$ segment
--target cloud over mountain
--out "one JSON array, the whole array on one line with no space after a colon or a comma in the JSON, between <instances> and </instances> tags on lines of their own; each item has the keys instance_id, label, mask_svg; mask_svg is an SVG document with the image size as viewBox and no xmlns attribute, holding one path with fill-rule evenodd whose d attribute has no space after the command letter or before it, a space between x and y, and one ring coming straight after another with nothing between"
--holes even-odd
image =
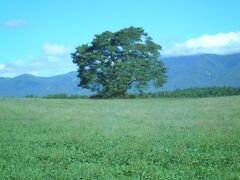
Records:
<instances>
[{"instance_id":1,"label":"cloud over mountain","mask_svg":"<svg viewBox=\"0 0 240 180\"><path fill-rule=\"evenodd\" d=\"M213 35L206 34L199 37L190 39L182 43L177 43L175 44L171 47L166 49L163 54L166 56L190 55L197 54L201 54L205 53L212 54L229 54L236 53L240 52L240 32L231 32L227 33L220 33Z\"/></svg>"},{"instance_id":2,"label":"cloud over mountain","mask_svg":"<svg viewBox=\"0 0 240 180\"><path fill-rule=\"evenodd\" d=\"M70 56L71 48L68 47L64 45L60 45L56 44L47 43L42 46L43 52L42 56L36 57L32 57L28 59L23 60L21 59L15 60L4 64L0 64L0 77L13 77L22 74L27 73L35 75L43 76L47 76L59 74L71 71L75 69Z\"/></svg>"}]
</instances>

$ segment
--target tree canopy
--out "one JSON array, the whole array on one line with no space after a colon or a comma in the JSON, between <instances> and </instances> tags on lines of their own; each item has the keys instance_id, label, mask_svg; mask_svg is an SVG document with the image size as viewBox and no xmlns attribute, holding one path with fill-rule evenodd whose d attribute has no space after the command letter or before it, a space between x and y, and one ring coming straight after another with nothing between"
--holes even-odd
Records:
<instances>
[{"instance_id":1,"label":"tree canopy","mask_svg":"<svg viewBox=\"0 0 240 180\"><path fill-rule=\"evenodd\" d=\"M78 77L80 78L80 82L79 86L89 89L104 97L108 97L125 96L128 90L133 87L141 91L148 86L151 81L156 87L162 86L166 81L166 68L161 60L159 60L160 54L161 46L153 42L152 38L145 32L143 28L130 27L114 32L107 31L95 36L91 43L82 45L76 48L75 52L71 54L73 61L78 67Z\"/></svg>"}]
</instances>

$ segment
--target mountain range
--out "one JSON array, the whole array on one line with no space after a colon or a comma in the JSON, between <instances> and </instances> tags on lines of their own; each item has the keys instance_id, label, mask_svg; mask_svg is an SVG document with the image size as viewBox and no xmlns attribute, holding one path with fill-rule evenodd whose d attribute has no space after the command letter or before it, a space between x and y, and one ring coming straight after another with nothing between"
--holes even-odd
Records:
<instances>
[{"instance_id":1,"label":"mountain range","mask_svg":"<svg viewBox=\"0 0 240 180\"><path fill-rule=\"evenodd\" d=\"M193 87L225 86L240 87L240 53L236 54L226 55L205 54L186 56L170 57L160 58L165 64L168 69L168 81L162 88L158 89L151 87L146 91L174 90L178 88L183 89ZM65 74L49 77L40 77L28 74L23 74L13 78L0 77L0 96L21 97L28 95L45 96L51 94L64 93L69 94L88 95L92 93L89 90L78 87L79 79L76 77L77 73L75 72L70 72Z\"/></svg>"}]
</instances>

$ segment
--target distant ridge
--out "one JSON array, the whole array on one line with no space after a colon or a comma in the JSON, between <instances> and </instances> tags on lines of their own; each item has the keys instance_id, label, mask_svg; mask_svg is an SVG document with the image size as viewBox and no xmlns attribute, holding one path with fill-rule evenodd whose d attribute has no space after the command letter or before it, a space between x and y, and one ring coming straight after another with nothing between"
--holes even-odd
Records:
<instances>
[{"instance_id":1,"label":"distant ridge","mask_svg":"<svg viewBox=\"0 0 240 180\"><path fill-rule=\"evenodd\" d=\"M240 53L238 54L225 55L205 54L186 56L172 57L163 59L166 65L169 69L168 73L169 79L168 83L163 87L168 90L172 90L178 88L202 87L213 86L227 86L240 87Z\"/></svg>"},{"instance_id":2,"label":"distant ridge","mask_svg":"<svg viewBox=\"0 0 240 180\"><path fill-rule=\"evenodd\" d=\"M76 76L76 72L70 72L65 74L49 77L39 77L32 75L28 74L24 74L13 78L9 78L3 81L2 82L0 78L0 96L21 97L28 95L45 96L49 94L63 93L72 94L79 94L86 95L90 93L88 90L77 87L78 81L77 77Z\"/></svg>"},{"instance_id":3,"label":"distant ridge","mask_svg":"<svg viewBox=\"0 0 240 180\"><path fill-rule=\"evenodd\" d=\"M168 83L163 86L162 88L158 89L151 87L149 89L150 91L167 90L182 89L194 87L223 86L227 86L240 87L240 53L238 54L224 55L204 54L188 56L180 56L176 57L162 58L168 69ZM76 77L77 73L75 72L71 72L67 73L50 77L40 77L28 74L23 74L19 76L12 78L8 78L0 77L0 96L21 97L28 95L45 96L50 94L63 93L69 94L88 95L92 93L88 90L76 86L80 80Z\"/></svg>"}]
</instances>

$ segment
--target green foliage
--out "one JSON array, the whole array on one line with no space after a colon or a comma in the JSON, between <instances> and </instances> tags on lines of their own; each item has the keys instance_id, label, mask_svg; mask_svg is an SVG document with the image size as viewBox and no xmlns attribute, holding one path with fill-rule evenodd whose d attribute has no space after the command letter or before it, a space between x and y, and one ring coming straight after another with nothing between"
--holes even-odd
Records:
<instances>
[{"instance_id":1,"label":"green foliage","mask_svg":"<svg viewBox=\"0 0 240 180\"><path fill-rule=\"evenodd\" d=\"M32 95L27 95L24 97L29 98L40 98L38 96L34 95L30 94Z\"/></svg>"},{"instance_id":2,"label":"green foliage","mask_svg":"<svg viewBox=\"0 0 240 180\"><path fill-rule=\"evenodd\" d=\"M155 93L151 93L135 94L131 94L126 97L129 98L192 98L211 97L230 96L240 95L240 88L234 87L208 87L204 88L195 88L181 89L177 89L173 91L163 91Z\"/></svg>"},{"instance_id":3,"label":"green foliage","mask_svg":"<svg viewBox=\"0 0 240 180\"><path fill-rule=\"evenodd\" d=\"M88 96L74 95L70 95L63 93L59 93L61 94L51 94L47 96L46 96L42 98L51 99L81 99L88 98Z\"/></svg>"},{"instance_id":4,"label":"green foliage","mask_svg":"<svg viewBox=\"0 0 240 180\"><path fill-rule=\"evenodd\" d=\"M182 89L178 89L174 91L171 91L161 92L156 95L159 97L174 97L172 98L179 97L188 97L192 98L207 97L214 97L225 96L229 96L240 95L240 88L234 87L207 87L205 88L194 88Z\"/></svg>"},{"instance_id":5,"label":"green foliage","mask_svg":"<svg viewBox=\"0 0 240 180\"><path fill-rule=\"evenodd\" d=\"M41 99L0 99L0 179L239 179L240 175L240 110L240 96L233 97L203 98L195 99L186 98L178 99L146 99L124 100L120 99L110 100L101 100L81 99L77 100Z\"/></svg>"},{"instance_id":6,"label":"green foliage","mask_svg":"<svg viewBox=\"0 0 240 180\"><path fill-rule=\"evenodd\" d=\"M148 86L148 83L152 80L157 88L161 86L166 82L166 69L163 63L159 59L161 46L153 42L152 38L141 28L129 27L113 33L113 32L106 31L99 35L95 35L95 37L90 44L84 44L76 48L76 52L72 53L73 62L78 65L78 76L81 80L79 86L86 88L98 93L99 97L113 97L120 96L124 97L129 89L134 85L139 91Z\"/></svg>"}]
</instances>

